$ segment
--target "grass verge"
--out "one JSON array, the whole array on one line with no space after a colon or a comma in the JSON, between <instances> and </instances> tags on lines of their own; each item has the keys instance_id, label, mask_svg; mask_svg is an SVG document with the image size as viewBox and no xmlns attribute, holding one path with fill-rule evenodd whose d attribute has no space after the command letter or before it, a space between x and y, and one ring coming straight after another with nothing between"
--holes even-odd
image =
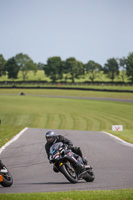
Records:
<instances>
[{"instance_id":1,"label":"grass verge","mask_svg":"<svg viewBox=\"0 0 133 200\"><path fill-rule=\"evenodd\" d=\"M35 200L33 199L42 200L63 200L132 200L133 198L133 189L124 189L122 190L106 190L100 191L102 190L96 191L76 191L64 192L40 193L19 194L1 194L0 196L2 200Z\"/></svg>"}]
</instances>

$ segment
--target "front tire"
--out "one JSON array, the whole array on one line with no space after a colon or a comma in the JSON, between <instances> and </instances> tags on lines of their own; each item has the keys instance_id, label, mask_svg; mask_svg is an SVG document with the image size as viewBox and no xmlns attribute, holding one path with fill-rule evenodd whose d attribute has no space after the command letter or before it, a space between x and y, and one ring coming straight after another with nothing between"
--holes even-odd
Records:
<instances>
[{"instance_id":1,"label":"front tire","mask_svg":"<svg viewBox=\"0 0 133 200\"><path fill-rule=\"evenodd\" d=\"M73 183L77 183L78 182L78 178L76 173L74 169L71 165L72 164L70 164L66 163L68 164L63 164L60 168L60 170L62 173L66 178L69 182Z\"/></svg>"}]
</instances>

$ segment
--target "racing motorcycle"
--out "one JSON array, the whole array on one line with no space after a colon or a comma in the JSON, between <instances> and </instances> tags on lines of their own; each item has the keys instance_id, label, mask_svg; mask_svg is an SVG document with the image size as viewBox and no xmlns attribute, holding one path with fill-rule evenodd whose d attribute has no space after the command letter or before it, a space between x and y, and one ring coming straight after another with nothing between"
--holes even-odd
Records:
<instances>
[{"instance_id":1,"label":"racing motorcycle","mask_svg":"<svg viewBox=\"0 0 133 200\"><path fill-rule=\"evenodd\" d=\"M13 180L12 176L9 171L6 167L2 162L0 159L0 184L4 187L9 187L13 184Z\"/></svg>"},{"instance_id":2,"label":"racing motorcycle","mask_svg":"<svg viewBox=\"0 0 133 200\"><path fill-rule=\"evenodd\" d=\"M94 173L91 166L87 165L88 166L85 166L81 157L73 152L68 147L68 145L63 146L65 145L61 142L60 142L53 144L50 149L50 152L49 161L54 164L53 169L56 173L61 172L66 178L69 182L73 183L77 183L79 179L80 180L83 179L87 182L91 182L94 181L95 177Z\"/></svg>"}]
</instances>

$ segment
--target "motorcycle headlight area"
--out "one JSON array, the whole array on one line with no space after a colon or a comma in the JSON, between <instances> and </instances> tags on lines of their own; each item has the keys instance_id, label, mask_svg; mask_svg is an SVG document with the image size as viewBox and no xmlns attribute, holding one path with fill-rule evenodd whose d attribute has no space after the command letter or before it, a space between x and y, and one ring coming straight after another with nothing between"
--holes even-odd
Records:
<instances>
[{"instance_id":1,"label":"motorcycle headlight area","mask_svg":"<svg viewBox=\"0 0 133 200\"><path fill-rule=\"evenodd\" d=\"M58 155L53 158L55 159L59 158L59 155Z\"/></svg>"},{"instance_id":2,"label":"motorcycle headlight area","mask_svg":"<svg viewBox=\"0 0 133 200\"><path fill-rule=\"evenodd\" d=\"M54 155L53 154L53 159L55 159L59 158L60 153L59 152L57 153Z\"/></svg>"}]
</instances>

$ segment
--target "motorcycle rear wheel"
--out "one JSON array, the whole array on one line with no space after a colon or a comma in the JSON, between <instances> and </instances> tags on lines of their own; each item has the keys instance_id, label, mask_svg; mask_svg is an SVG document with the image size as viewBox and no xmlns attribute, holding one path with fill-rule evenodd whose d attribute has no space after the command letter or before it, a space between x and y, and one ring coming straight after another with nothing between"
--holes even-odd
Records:
<instances>
[{"instance_id":1,"label":"motorcycle rear wheel","mask_svg":"<svg viewBox=\"0 0 133 200\"><path fill-rule=\"evenodd\" d=\"M92 169L88 169L87 172L87 173L83 179L87 182L93 182L95 178L95 177L94 173Z\"/></svg>"},{"instance_id":2,"label":"motorcycle rear wheel","mask_svg":"<svg viewBox=\"0 0 133 200\"><path fill-rule=\"evenodd\" d=\"M0 184L4 187L9 187L13 184L13 180L12 176L9 172L5 175L3 175L3 180Z\"/></svg>"},{"instance_id":3,"label":"motorcycle rear wheel","mask_svg":"<svg viewBox=\"0 0 133 200\"><path fill-rule=\"evenodd\" d=\"M71 165L72 164L67 165L69 164L63 164L60 168L60 170L69 182L73 183L77 183L78 182L78 178L76 173L74 169Z\"/></svg>"}]
</instances>

